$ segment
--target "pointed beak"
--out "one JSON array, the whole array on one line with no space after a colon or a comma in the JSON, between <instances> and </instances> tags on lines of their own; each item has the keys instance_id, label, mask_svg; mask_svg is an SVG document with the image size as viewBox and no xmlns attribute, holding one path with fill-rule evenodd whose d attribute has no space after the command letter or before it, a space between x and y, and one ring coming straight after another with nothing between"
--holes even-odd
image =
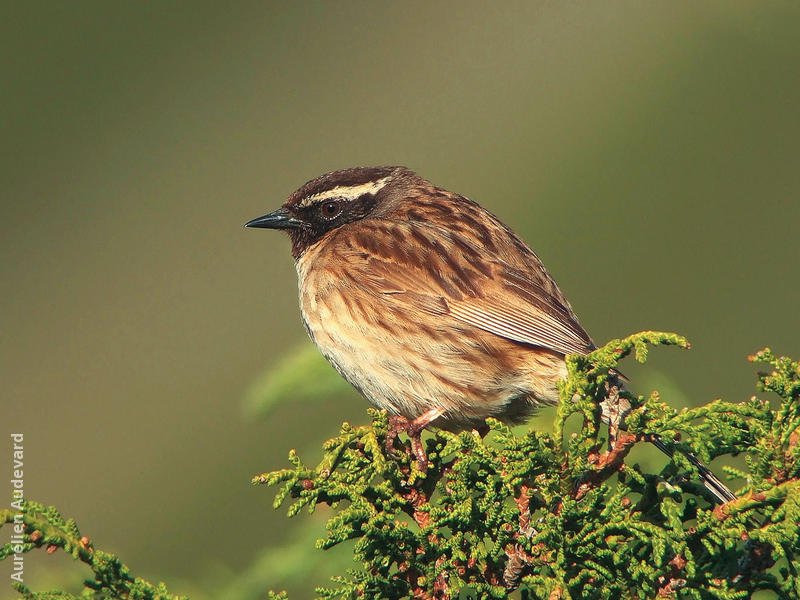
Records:
<instances>
[{"instance_id":1,"label":"pointed beak","mask_svg":"<svg viewBox=\"0 0 800 600\"><path fill-rule=\"evenodd\" d=\"M269 214L256 218L245 223L244 227L253 228L280 229L295 229L303 226L303 222L293 217L284 207Z\"/></svg>"}]
</instances>

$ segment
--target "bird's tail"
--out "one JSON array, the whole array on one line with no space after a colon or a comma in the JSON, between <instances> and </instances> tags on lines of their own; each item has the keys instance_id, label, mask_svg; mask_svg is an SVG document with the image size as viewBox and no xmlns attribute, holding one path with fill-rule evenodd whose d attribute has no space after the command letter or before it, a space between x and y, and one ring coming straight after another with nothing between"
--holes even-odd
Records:
<instances>
[{"instance_id":1,"label":"bird's tail","mask_svg":"<svg viewBox=\"0 0 800 600\"><path fill-rule=\"evenodd\" d=\"M687 453L686 458L697 470L707 490L713 494L716 500L721 504L737 499L735 495L709 468L704 465L691 453ZM653 445L667 455L673 457L673 452L663 441L660 437L655 436L650 440Z\"/></svg>"},{"instance_id":2,"label":"bird's tail","mask_svg":"<svg viewBox=\"0 0 800 600\"><path fill-rule=\"evenodd\" d=\"M687 453L686 458L697 470L705 487L720 504L735 500L736 496L709 468L704 465L691 453ZM620 429L625 430L624 417L631 409L630 404L627 399L618 396L614 393L614 397L601 404L602 414L602 420L608 424L614 424ZM675 452L658 436L654 435L650 437L650 442L658 449L671 458Z\"/></svg>"}]
</instances>

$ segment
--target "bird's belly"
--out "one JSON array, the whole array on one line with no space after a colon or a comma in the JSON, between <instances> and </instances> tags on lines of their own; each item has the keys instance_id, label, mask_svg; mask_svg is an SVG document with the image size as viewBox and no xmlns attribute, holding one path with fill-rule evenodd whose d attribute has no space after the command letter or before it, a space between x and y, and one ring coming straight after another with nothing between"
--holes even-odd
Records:
<instances>
[{"instance_id":1,"label":"bird's belly","mask_svg":"<svg viewBox=\"0 0 800 600\"><path fill-rule=\"evenodd\" d=\"M335 299L328 297L325 302L300 303L304 324L312 340L332 366L367 399L375 405L392 413L414 418L434 406L436 399L445 396L432 383L428 373L429 365L410 349L411 341L408 337L404 339L389 335L387 330L379 325L345 316Z\"/></svg>"},{"instance_id":2,"label":"bird's belly","mask_svg":"<svg viewBox=\"0 0 800 600\"><path fill-rule=\"evenodd\" d=\"M392 413L414 418L435 407L445 414L436 425L456 429L471 426L488 416L517 421L532 413L540 405L553 403L557 400L556 382L564 373L564 360L549 353L542 355L535 349L512 344L506 340L438 317L415 320L394 312L389 305L368 305L370 298L360 295L358 301L345 290L330 287L325 294L300 293L300 302L303 321L311 338L334 368L373 404Z\"/></svg>"}]
</instances>

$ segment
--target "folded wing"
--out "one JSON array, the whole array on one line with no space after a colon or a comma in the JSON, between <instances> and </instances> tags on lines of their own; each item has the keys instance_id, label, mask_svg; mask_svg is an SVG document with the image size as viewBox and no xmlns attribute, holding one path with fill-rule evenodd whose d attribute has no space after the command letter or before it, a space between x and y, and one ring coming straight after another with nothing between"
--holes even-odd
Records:
<instances>
[{"instance_id":1,"label":"folded wing","mask_svg":"<svg viewBox=\"0 0 800 600\"><path fill-rule=\"evenodd\" d=\"M347 241L349 259L364 266L357 279L377 293L392 296L392 301L426 312L444 316L516 342L549 349L564 354L586 354L595 347L590 337L579 323L566 299L546 271L538 257L515 237L502 238L502 234L514 236L504 228L492 242L504 252L495 252L492 259L485 259L478 244L467 235L435 229L419 224L397 222L392 224L392 239L406 242L387 248L378 248L364 240L368 248L359 248L356 240ZM507 261L496 256L508 257Z\"/></svg>"}]
</instances>

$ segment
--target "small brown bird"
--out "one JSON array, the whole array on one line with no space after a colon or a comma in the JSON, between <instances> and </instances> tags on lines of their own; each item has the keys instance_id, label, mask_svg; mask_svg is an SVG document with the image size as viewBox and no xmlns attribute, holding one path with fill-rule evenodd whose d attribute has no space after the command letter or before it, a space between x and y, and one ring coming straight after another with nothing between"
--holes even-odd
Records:
<instances>
[{"instance_id":1,"label":"small brown bird","mask_svg":"<svg viewBox=\"0 0 800 600\"><path fill-rule=\"evenodd\" d=\"M359 167L328 173L312 180L294 192L280 209L246 223L246 227L287 230L297 268L302 319L311 338L332 366L368 400L391 415L390 446L398 431L407 431L421 465L426 461L419 434L428 425L451 430L482 427L486 416L517 424L543 406L558 402L557 382L566 376L565 354L585 354L596 348L568 302L535 253L499 219L469 199L436 186L403 167ZM708 489L722 502L736 497L699 462ZM669 454L669 449L656 439L656 445Z\"/></svg>"}]
</instances>

